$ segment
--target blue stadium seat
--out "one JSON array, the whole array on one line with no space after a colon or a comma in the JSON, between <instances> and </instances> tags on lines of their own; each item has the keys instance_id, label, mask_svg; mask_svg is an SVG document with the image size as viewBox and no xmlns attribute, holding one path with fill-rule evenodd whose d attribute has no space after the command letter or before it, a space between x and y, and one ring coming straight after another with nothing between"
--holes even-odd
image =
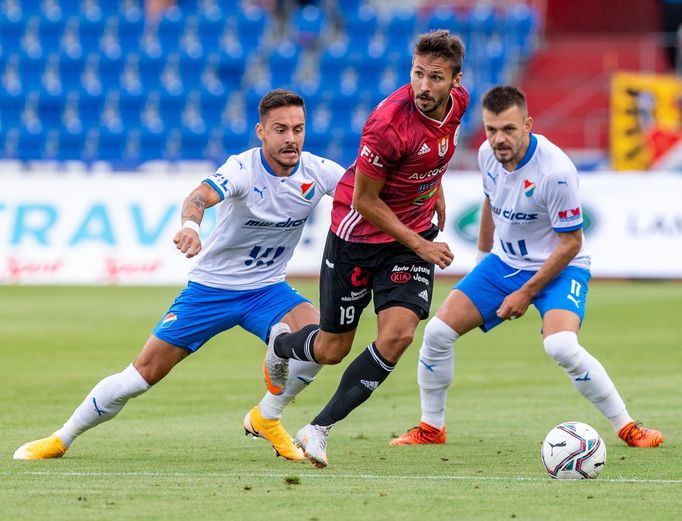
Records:
<instances>
[{"instance_id":1,"label":"blue stadium seat","mask_svg":"<svg viewBox=\"0 0 682 521\"><path fill-rule=\"evenodd\" d=\"M19 18L15 19L7 17L6 13L2 13L0 16L0 43L2 46L3 53L7 53L19 51L21 47L21 39L25 30L25 18Z\"/></svg>"},{"instance_id":2,"label":"blue stadium seat","mask_svg":"<svg viewBox=\"0 0 682 521\"><path fill-rule=\"evenodd\" d=\"M345 27L345 31L349 38L350 51L367 49L369 41L374 35L378 26L378 16L376 10L368 4L364 4L358 9L357 13L351 14L346 18Z\"/></svg>"},{"instance_id":3,"label":"blue stadium seat","mask_svg":"<svg viewBox=\"0 0 682 521\"><path fill-rule=\"evenodd\" d=\"M42 89L39 94L38 101L38 116L44 125L53 126L59 124L64 109L65 101L65 97L62 93L54 94Z\"/></svg>"},{"instance_id":4,"label":"blue stadium seat","mask_svg":"<svg viewBox=\"0 0 682 521\"><path fill-rule=\"evenodd\" d=\"M72 160L81 159L85 143L86 134L82 130L77 132L70 132L62 128L58 135L58 144L59 148L58 153L58 158L62 160Z\"/></svg>"},{"instance_id":5,"label":"blue stadium seat","mask_svg":"<svg viewBox=\"0 0 682 521\"><path fill-rule=\"evenodd\" d=\"M137 49L144 30L144 19L142 11L133 9L124 11L120 17L117 17L118 29L118 37L123 50L135 50Z\"/></svg>"},{"instance_id":6,"label":"blue stadium seat","mask_svg":"<svg viewBox=\"0 0 682 521\"><path fill-rule=\"evenodd\" d=\"M476 4L469 13L469 26L472 36L480 37L492 35L497 29L503 29L503 27L498 27L498 22L494 10L490 5L484 4Z\"/></svg>"},{"instance_id":7,"label":"blue stadium seat","mask_svg":"<svg viewBox=\"0 0 682 521\"><path fill-rule=\"evenodd\" d=\"M0 92L0 121L4 129L8 129L19 125L26 100L26 96L24 92L9 93L3 89Z\"/></svg>"},{"instance_id":8,"label":"blue stadium seat","mask_svg":"<svg viewBox=\"0 0 682 521\"><path fill-rule=\"evenodd\" d=\"M39 35L43 49L47 51L59 48L61 38L64 31L65 23L61 17L56 19L51 20L45 17L41 17L39 24Z\"/></svg>"},{"instance_id":9,"label":"blue stadium seat","mask_svg":"<svg viewBox=\"0 0 682 521\"><path fill-rule=\"evenodd\" d=\"M132 93L125 91L121 91L119 94L118 109L121 117L126 125L138 125L140 121L142 111L147 101L147 95L140 93Z\"/></svg>"},{"instance_id":10,"label":"blue stadium seat","mask_svg":"<svg viewBox=\"0 0 682 521\"><path fill-rule=\"evenodd\" d=\"M350 54L347 42L343 41L336 41L326 47L321 53L319 66L320 82L320 90L324 90L337 89L340 83L343 72L345 68L344 64L348 63L350 59Z\"/></svg>"},{"instance_id":11,"label":"blue stadium seat","mask_svg":"<svg viewBox=\"0 0 682 521\"><path fill-rule=\"evenodd\" d=\"M152 56L140 52L138 70L140 80L145 89L154 89L159 87L160 81L161 73L166 63L166 58L164 55L158 56Z\"/></svg>"},{"instance_id":12,"label":"blue stadium seat","mask_svg":"<svg viewBox=\"0 0 682 521\"><path fill-rule=\"evenodd\" d=\"M181 135L181 158L189 160L197 160L205 158L205 150L207 146L209 138L208 132L193 132L188 129L183 129Z\"/></svg>"},{"instance_id":13,"label":"blue stadium seat","mask_svg":"<svg viewBox=\"0 0 682 521\"><path fill-rule=\"evenodd\" d=\"M268 63L271 76L271 82L273 86L291 86L293 77L297 67L300 53L299 48L291 42L286 41L279 44L276 49L272 52L268 58Z\"/></svg>"},{"instance_id":14,"label":"blue stadium seat","mask_svg":"<svg viewBox=\"0 0 682 521\"><path fill-rule=\"evenodd\" d=\"M169 127L177 127L181 125L182 112L183 110L186 98L184 91L172 93L166 91L162 91L159 100L159 109L165 125Z\"/></svg>"},{"instance_id":15,"label":"blue stadium seat","mask_svg":"<svg viewBox=\"0 0 682 521\"><path fill-rule=\"evenodd\" d=\"M233 130L225 128L222 133L221 141L225 157L226 160L229 155L239 154L240 153L250 146L250 134L253 132L252 129L245 130L241 132L236 132Z\"/></svg>"},{"instance_id":16,"label":"blue stadium seat","mask_svg":"<svg viewBox=\"0 0 682 521\"><path fill-rule=\"evenodd\" d=\"M71 84L79 81L80 76L83 71L85 64L85 59L83 55L73 56L69 56L64 53L59 53L59 74L65 84Z\"/></svg>"},{"instance_id":17,"label":"blue stadium seat","mask_svg":"<svg viewBox=\"0 0 682 521\"><path fill-rule=\"evenodd\" d=\"M127 138L127 132L122 131L118 132L114 132L102 126L98 131L97 159L103 160L116 161L122 158L125 150Z\"/></svg>"},{"instance_id":18,"label":"blue stadium seat","mask_svg":"<svg viewBox=\"0 0 682 521\"><path fill-rule=\"evenodd\" d=\"M78 33L81 45L83 49L92 51L99 48L99 41L102 35L104 28L104 21L101 19L89 19L81 16L78 20Z\"/></svg>"},{"instance_id":19,"label":"blue stadium seat","mask_svg":"<svg viewBox=\"0 0 682 521\"><path fill-rule=\"evenodd\" d=\"M441 29L446 29L456 34L458 33L462 25L460 18L454 8L443 6L433 10L427 18L425 25L425 32Z\"/></svg>"},{"instance_id":20,"label":"blue stadium seat","mask_svg":"<svg viewBox=\"0 0 682 521\"><path fill-rule=\"evenodd\" d=\"M41 77L44 71L45 61L44 57L32 57L26 54L20 55L19 71L23 85L31 86L40 85Z\"/></svg>"},{"instance_id":21,"label":"blue stadium seat","mask_svg":"<svg viewBox=\"0 0 682 521\"><path fill-rule=\"evenodd\" d=\"M191 56L184 52L179 54L179 72L182 78L183 82L188 82L192 85L196 85L200 79L204 68L206 59L204 55L195 56Z\"/></svg>"},{"instance_id":22,"label":"blue stadium seat","mask_svg":"<svg viewBox=\"0 0 682 521\"><path fill-rule=\"evenodd\" d=\"M207 58L207 65L214 66L219 79L225 86L237 86L241 84L242 78L246 65L246 59L244 55L240 54L229 54L225 52L213 53Z\"/></svg>"},{"instance_id":23,"label":"blue stadium seat","mask_svg":"<svg viewBox=\"0 0 682 521\"><path fill-rule=\"evenodd\" d=\"M505 14L504 26L506 30L505 37L506 43L515 49L520 58L525 59L532 49L534 38L534 33L537 28L537 14L534 9L524 4L514 4L508 8Z\"/></svg>"},{"instance_id":24,"label":"blue stadium seat","mask_svg":"<svg viewBox=\"0 0 682 521\"><path fill-rule=\"evenodd\" d=\"M326 19L323 11L317 5L311 4L302 7L295 11L292 18L292 28L295 40L298 45L305 47L317 46L320 36L326 24Z\"/></svg>"},{"instance_id":25,"label":"blue stadium seat","mask_svg":"<svg viewBox=\"0 0 682 521\"><path fill-rule=\"evenodd\" d=\"M175 6L165 10L158 23L157 30L159 41L164 52L175 50L180 47L180 41L185 29L185 18L180 8Z\"/></svg>"},{"instance_id":26,"label":"blue stadium seat","mask_svg":"<svg viewBox=\"0 0 682 521\"><path fill-rule=\"evenodd\" d=\"M167 136L165 132L153 132L146 129L142 129L139 136L140 150L140 158L145 160L156 159L162 159L164 156Z\"/></svg>"},{"instance_id":27,"label":"blue stadium seat","mask_svg":"<svg viewBox=\"0 0 682 521\"><path fill-rule=\"evenodd\" d=\"M201 39L204 50L209 51L218 48L220 39L226 27L226 23L229 19L222 16L220 12L216 13L212 16L208 13L202 11L199 15L198 20L198 33Z\"/></svg>"},{"instance_id":28,"label":"blue stadium seat","mask_svg":"<svg viewBox=\"0 0 682 521\"><path fill-rule=\"evenodd\" d=\"M88 56L88 61L92 59L97 65L98 72L100 79L104 85L113 86L117 86L120 81L121 74L125 64L124 56L116 57L111 57L104 54L97 53L93 53Z\"/></svg>"},{"instance_id":29,"label":"blue stadium seat","mask_svg":"<svg viewBox=\"0 0 682 521\"><path fill-rule=\"evenodd\" d=\"M46 136L45 132L31 132L26 129L22 128L19 134L17 153L18 159L25 160L29 160L43 157L42 156L42 152L44 147Z\"/></svg>"},{"instance_id":30,"label":"blue stadium seat","mask_svg":"<svg viewBox=\"0 0 682 521\"><path fill-rule=\"evenodd\" d=\"M267 19L265 11L259 7L251 6L239 12L237 19L237 30L238 38L245 49L252 50L258 48L266 25Z\"/></svg>"},{"instance_id":31,"label":"blue stadium seat","mask_svg":"<svg viewBox=\"0 0 682 521\"><path fill-rule=\"evenodd\" d=\"M82 89L78 94L77 103L79 115L81 120L85 126L89 127L95 125L99 122L101 113L104 106L105 98L103 94L92 94Z\"/></svg>"},{"instance_id":32,"label":"blue stadium seat","mask_svg":"<svg viewBox=\"0 0 682 521\"><path fill-rule=\"evenodd\" d=\"M202 117L208 126L213 126L219 124L222 117L222 113L225 107L226 101L226 94L224 93L215 94L202 89L200 92L200 105Z\"/></svg>"}]
</instances>

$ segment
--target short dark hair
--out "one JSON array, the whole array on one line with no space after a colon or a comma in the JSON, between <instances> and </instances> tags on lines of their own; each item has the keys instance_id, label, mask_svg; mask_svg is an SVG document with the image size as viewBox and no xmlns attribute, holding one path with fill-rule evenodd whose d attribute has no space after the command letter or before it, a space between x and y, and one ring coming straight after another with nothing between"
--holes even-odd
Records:
<instances>
[{"instance_id":1,"label":"short dark hair","mask_svg":"<svg viewBox=\"0 0 682 521\"><path fill-rule=\"evenodd\" d=\"M527 114L527 104L525 94L519 89L513 86L504 85L506 86L496 86L487 91L482 100L482 107L487 110L495 114L499 114L504 111L515 105L519 107L526 116Z\"/></svg>"},{"instance_id":2,"label":"short dark hair","mask_svg":"<svg viewBox=\"0 0 682 521\"><path fill-rule=\"evenodd\" d=\"M295 92L284 89L274 89L266 94L260 101L258 107L259 115L261 122L270 111L276 108L290 106L298 106L302 108L305 116L306 112L305 104L303 98Z\"/></svg>"},{"instance_id":3,"label":"short dark hair","mask_svg":"<svg viewBox=\"0 0 682 521\"><path fill-rule=\"evenodd\" d=\"M414 49L414 55L424 55L429 54L434 56L443 58L452 63L455 76L459 74L462 69L465 52L465 46L461 39L457 36L452 34L447 30L436 30L420 35Z\"/></svg>"}]
</instances>

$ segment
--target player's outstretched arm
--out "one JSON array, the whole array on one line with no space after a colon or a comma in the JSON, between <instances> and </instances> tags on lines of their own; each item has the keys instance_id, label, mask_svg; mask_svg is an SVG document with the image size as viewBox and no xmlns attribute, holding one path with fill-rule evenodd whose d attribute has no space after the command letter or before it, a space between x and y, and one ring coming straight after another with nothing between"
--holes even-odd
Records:
<instances>
[{"instance_id":1,"label":"player's outstretched arm","mask_svg":"<svg viewBox=\"0 0 682 521\"><path fill-rule=\"evenodd\" d=\"M213 188L209 184L204 182L194 189L184 200L181 215L181 228L176 234L173 240L177 247L188 259L200 253L202 247L199 235L199 229L204 213L205 209L215 205L221 200L220 194Z\"/></svg>"},{"instance_id":2,"label":"player's outstretched arm","mask_svg":"<svg viewBox=\"0 0 682 521\"><path fill-rule=\"evenodd\" d=\"M432 242L425 239L404 225L379 195L384 185L384 181L375 179L366 175L356 166L355 184L353 198L353 207L368 221L412 250L423 259L437 265L442 269L451 264L454 257L448 245L442 242Z\"/></svg>"}]
</instances>

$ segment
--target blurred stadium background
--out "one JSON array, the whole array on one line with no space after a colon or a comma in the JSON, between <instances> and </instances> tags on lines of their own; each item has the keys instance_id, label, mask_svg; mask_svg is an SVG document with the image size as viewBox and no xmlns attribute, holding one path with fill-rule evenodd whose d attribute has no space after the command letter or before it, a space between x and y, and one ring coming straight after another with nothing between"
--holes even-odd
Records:
<instances>
[{"instance_id":1,"label":"blurred stadium background","mask_svg":"<svg viewBox=\"0 0 682 521\"><path fill-rule=\"evenodd\" d=\"M582 172L596 276L614 277L682 278L682 215L676 195L682 193L682 83L680 75L682 0L601 2L548 0L506 1L348 0L344 1L136 0L0 0L0 283L182 283L188 265L169 244L177 226L180 204L190 189L231 154L259 144L253 132L259 98L273 87L289 87L302 93L308 106L307 150L347 165L354 159L362 126L369 112L385 96L408 81L412 44L419 33L443 27L461 36L467 47L463 80L473 99L463 123L460 142L446 179L450 227L444 236L460 254L450 273L465 273L473 261L477 203L481 198L476 175L476 151L482 139L478 99L492 84L515 83L527 92L536 130L567 150ZM319 262L328 209L322 206L309 223L301 249L292 262L292 273L314 275ZM203 231L210 231L210 214Z\"/></svg>"}]
</instances>

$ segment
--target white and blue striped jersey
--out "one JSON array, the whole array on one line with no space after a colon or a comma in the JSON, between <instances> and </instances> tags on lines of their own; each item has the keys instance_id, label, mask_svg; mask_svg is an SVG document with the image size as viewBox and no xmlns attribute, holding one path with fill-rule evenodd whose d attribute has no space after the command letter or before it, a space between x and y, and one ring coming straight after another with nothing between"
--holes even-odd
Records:
<instances>
[{"instance_id":1,"label":"white and blue striped jersey","mask_svg":"<svg viewBox=\"0 0 682 521\"><path fill-rule=\"evenodd\" d=\"M583 216L579 193L578 174L574 165L564 152L542 135L531 133L528 151L514 171L509 172L496 159L490 144L486 140L479 149L478 158L479 167L483 177L484 192L490 203L495 228L492 252L501 258L504 262L517 269L538 271L559 243L559 233L580 230L583 225ZM570 261L569 265L590 270L590 259L583 240L583 246L577 255Z\"/></svg>"},{"instance_id":2,"label":"white and blue striped jersey","mask_svg":"<svg viewBox=\"0 0 682 521\"><path fill-rule=\"evenodd\" d=\"M346 170L334 162L303 151L297 166L288 177L277 177L266 162L259 147L228 157L230 158L212 175L205 180L222 196L217 208L216 226L204 244L195 264L189 273L189 279L207 286L233 290L246 290L259 288L285 280L286 267L301 236L303 228L314 207L325 194L332 196L338 181Z\"/></svg>"}]
</instances>

